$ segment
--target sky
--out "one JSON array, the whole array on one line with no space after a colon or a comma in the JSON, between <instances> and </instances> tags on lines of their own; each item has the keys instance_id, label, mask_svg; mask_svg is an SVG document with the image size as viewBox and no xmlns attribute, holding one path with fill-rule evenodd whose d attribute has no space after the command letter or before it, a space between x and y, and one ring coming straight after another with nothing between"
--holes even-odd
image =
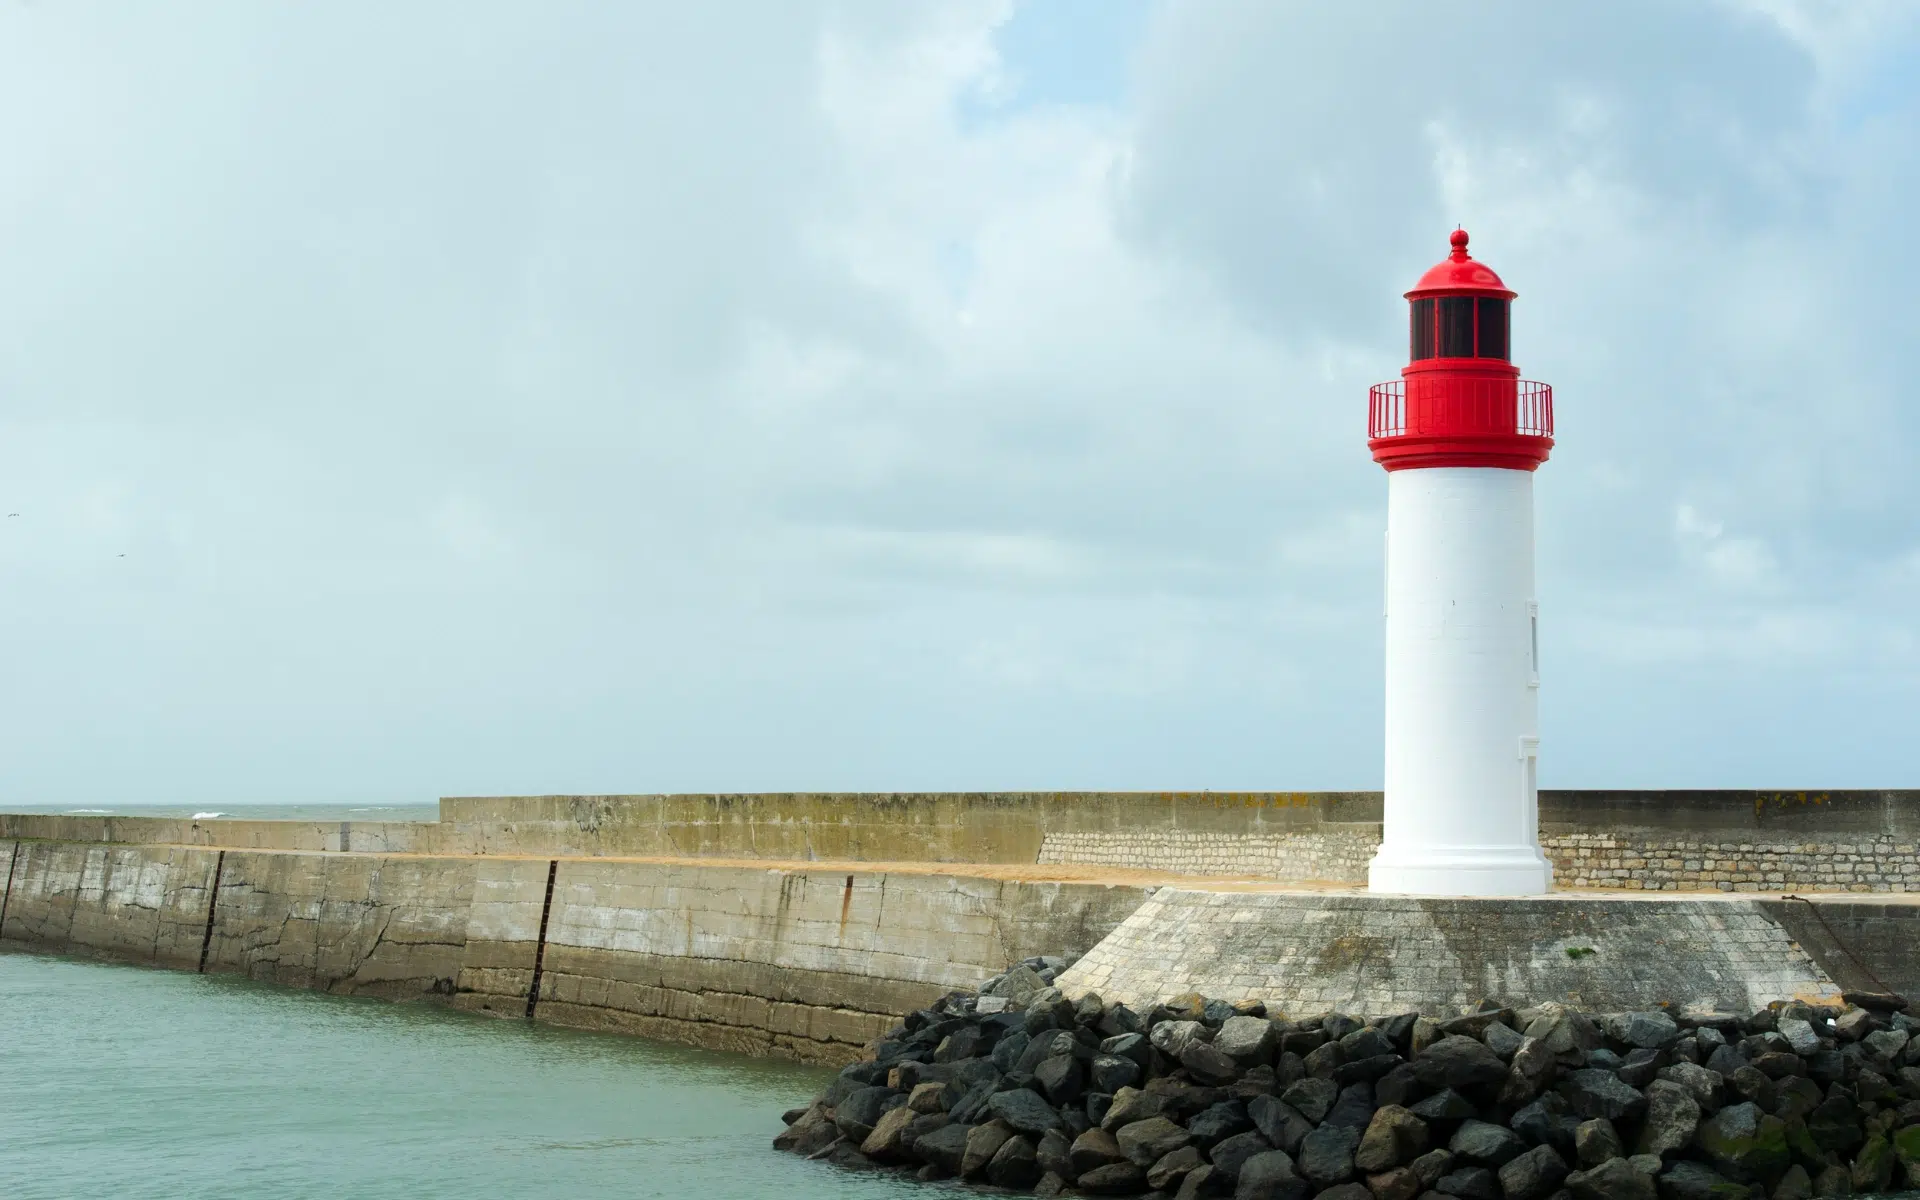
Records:
<instances>
[{"instance_id":1,"label":"sky","mask_svg":"<svg viewBox=\"0 0 1920 1200\"><path fill-rule=\"evenodd\" d=\"M1555 386L1559 441L1537 480L1544 787L1920 787L1920 410L1905 379L1920 258L1920 4L1863 0L1624 0L1608 5L1227 2L1223 0L795 0L661 4L202 4L178 7L0 0L0 511L0 741L0 804L387 802L461 793L821 790L1378 788L1381 773L1384 476L1365 451L1366 388L1404 365L1404 292L1461 226L1515 291L1514 353L1526 376Z\"/></svg>"}]
</instances>

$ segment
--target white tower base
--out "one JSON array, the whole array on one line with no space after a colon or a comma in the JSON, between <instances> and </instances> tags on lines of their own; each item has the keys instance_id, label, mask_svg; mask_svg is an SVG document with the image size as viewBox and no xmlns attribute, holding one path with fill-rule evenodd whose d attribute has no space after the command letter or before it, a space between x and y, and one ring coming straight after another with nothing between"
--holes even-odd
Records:
<instances>
[{"instance_id":1,"label":"white tower base","mask_svg":"<svg viewBox=\"0 0 1920 1200\"><path fill-rule=\"evenodd\" d=\"M1538 846L1537 755L1538 629L1534 596L1532 472L1484 467L1436 467L1390 471L1387 567L1386 654L1386 763L1383 843L1369 867L1369 891L1424 895L1516 896L1541 894L1552 890L1552 867Z\"/></svg>"}]
</instances>

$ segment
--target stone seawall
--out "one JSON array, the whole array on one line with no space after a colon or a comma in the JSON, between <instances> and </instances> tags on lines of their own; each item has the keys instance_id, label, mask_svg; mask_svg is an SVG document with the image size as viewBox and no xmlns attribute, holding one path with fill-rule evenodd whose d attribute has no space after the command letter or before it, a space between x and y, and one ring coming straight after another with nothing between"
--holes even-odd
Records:
<instances>
[{"instance_id":1,"label":"stone seawall","mask_svg":"<svg viewBox=\"0 0 1920 1200\"><path fill-rule=\"evenodd\" d=\"M940 873L779 870L761 866L534 858L414 856L41 841L0 841L8 879L0 905L0 944L192 970L231 972L287 986L396 999L429 999L476 1011L580 1027L622 1030L697 1045L832 1064L849 1061L877 1034L946 991L972 986L1032 953L1084 952L1140 905L1147 889L1107 884L966 878Z\"/></svg>"}]
</instances>

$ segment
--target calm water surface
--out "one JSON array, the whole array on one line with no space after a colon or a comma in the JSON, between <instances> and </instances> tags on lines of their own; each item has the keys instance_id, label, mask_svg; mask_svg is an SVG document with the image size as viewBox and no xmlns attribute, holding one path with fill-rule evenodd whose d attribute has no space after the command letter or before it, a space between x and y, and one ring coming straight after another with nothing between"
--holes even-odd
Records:
<instances>
[{"instance_id":1,"label":"calm water surface","mask_svg":"<svg viewBox=\"0 0 1920 1200\"><path fill-rule=\"evenodd\" d=\"M809 1200L956 1195L905 1179L847 1174L770 1150L781 1112L812 1097L831 1072L614 1036L574 1033L440 1010L267 987L231 978L0 953L0 1197L465 1197L689 1197L698 1200Z\"/></svg>"}]
</instances>

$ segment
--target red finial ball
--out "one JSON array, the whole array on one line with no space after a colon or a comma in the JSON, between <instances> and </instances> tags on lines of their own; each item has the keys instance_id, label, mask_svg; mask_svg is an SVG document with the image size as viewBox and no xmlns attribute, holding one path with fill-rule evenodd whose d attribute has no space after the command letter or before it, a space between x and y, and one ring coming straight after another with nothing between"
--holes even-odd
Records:
<instances>
[{"instance_id":1,"label":"red finial ball","mask_svg":"<svg viewBox=\"0 0 1920 1200\"><path fill-rule=\"evenodd\" d=\"M1457 228L1450 236L1450 243L1455 257L1466 257L1469 238L1468 232L1462 228Z\"/></svg>"}]
</instances>

